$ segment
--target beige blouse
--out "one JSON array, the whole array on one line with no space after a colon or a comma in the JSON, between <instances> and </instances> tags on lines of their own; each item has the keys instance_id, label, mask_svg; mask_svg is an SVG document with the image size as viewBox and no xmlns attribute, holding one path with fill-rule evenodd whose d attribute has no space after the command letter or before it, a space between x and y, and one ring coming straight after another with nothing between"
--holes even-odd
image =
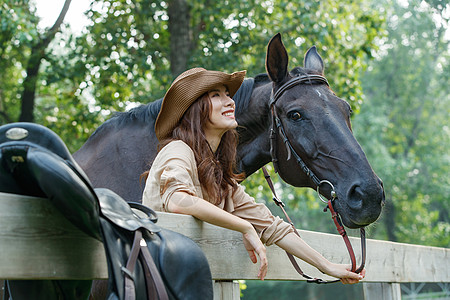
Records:
<instances>
[{"instance_id":1,"label":"beige blouse","mask_svg":"<svg viewBox=\"0 0 450 300\"><path fill-rule=\"evenodd\" d=\"M199 181L196 162L193 151L187 144L182 141L173 141L164 147L158 154L153 163L148 176L143 194L143 204L157 211L168 211L167 207L173 193L178 192L185 192L191 195L204 199L208 202L208 194L203 192ZM281 239L287 234L293 231L292 226L278 217L273 216L269 209L263 203L258 203L244 191L244 187L239 184L237 189L232 195L231 191L228 196L217 206L234 215L246 220L252 224L258 233L263 243L270 245L275 243Z\"/></svg>"}]
</instances>

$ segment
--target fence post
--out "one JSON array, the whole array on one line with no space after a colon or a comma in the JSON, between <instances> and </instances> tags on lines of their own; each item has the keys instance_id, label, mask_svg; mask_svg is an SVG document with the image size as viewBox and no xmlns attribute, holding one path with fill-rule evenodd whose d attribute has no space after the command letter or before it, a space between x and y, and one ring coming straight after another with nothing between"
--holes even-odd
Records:
<instances>
[{"instance_id":1,"label":"fence post","mask_svg":"<svg viewBox=\"0 0 450 300\"><path fill-rule=\"evenodd\" d=\"M401 300L401 292L400 283L363 283L364 300Z\"/></svg>"},{"instance_id":2,"label":"fence post","mask_svg":"<svg viewBox=\"0 0 450 300\"><path fill-rule=\"evenodd\" d=\"M239 284L237 281L225 280L217 280L219 281L214 281L214 286L213 284L214 292L214 300L239 300L240 298L240 291Z\"/></svg>"}]
</instances>

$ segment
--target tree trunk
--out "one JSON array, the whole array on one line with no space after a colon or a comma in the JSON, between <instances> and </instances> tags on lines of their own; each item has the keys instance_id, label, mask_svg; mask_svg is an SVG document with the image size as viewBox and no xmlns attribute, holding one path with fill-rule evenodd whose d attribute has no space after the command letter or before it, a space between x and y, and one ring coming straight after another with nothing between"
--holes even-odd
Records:
<instances>
[{"instance_id":1,"label":"tree trunk","mask_svg":"<svg viewBox=\"0 0 450 300\"><path fill-rule=\"evenodd\" d=\"M21 98L22 107L21 108L21 114L19 120L21 122L34 122L34 116L33 112L35 103L35 92L37 83L37 79L39 68L41 64L42 58L44 57L44 53L45 49L40 48L38 44L38 47L32 47L32 52L27 65L26 71L27 75L23 83L23 90Z\"/></svg>"},{"instance_id":2,"label":"tree trunk","mask_svg":"<svg viewBox=\"0 0 450 300\"><path fill-rule=\"evenodd\" d=\"M31 52L26 69L27 75L23 83L23 90L21 98L22 105L21 108L21 114L18 121L25 122L34 122L34 117L35 95L39 70L42 60L45 56L46 49L55 36L61 25L70 6L71 0L66 0L60 14L54 24L46 33L43 39L41 39L32 47Z\"/></svg>"},{"instance_id":3,"label":"tree trunk","mask_svg":"<svg viewBox=\"0 0 450 300\"><path fill-rule=\"evenodd\" d=\"M170 56L171 72L174 78L187 69L187 64L191 47L190 15L189 6L186 0L171 0L168 7L170 42Z\"/></svg>"}]
</instances>

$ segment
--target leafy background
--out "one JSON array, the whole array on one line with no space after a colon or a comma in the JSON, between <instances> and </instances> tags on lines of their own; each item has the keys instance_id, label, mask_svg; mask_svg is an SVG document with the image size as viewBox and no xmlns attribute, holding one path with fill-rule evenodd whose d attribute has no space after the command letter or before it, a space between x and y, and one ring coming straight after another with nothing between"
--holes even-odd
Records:
<instances>
[{"instance_id":1,"label":"leafy background","mask_svg":"<svg viewBox=\"0 0 450 300\"><path fill-rule=\"evenodd\" d=\"M52 26L41 28L35 2L22 0L0 0L0 124L21 121L32 121L49 127L62 137L72 152L76 151L97 127L114 113L161 98L174 77L189 67L198 66L230 72L246 68L250 77L264 72L265 47L271 36L280 31L290 56L290 67L302 64L303 55L310 46L316 45L325 62L327 77L336 93L350 102L355 113L352 120L354 133L386 188L387 204L381 218L368 229L370 238L442 247L450 247L449 197L450 191L450 138L449 118L450 106L449 21L450 9L447 2L439 0L417 1L376 0L353 1L296 1L264 0L185 1L115 0L93 1L85 14L89 22L85 28L72 28L64 20L64 10ZM290 187L273 174L277 189L289 208L289 213L298 227L318 231L333 232L332 224L324 214L314 191ZM331 293L335 299L362 298L360 285L349 287L339 286L340 292L315 289L306 284L270 282L247 282L242 299L260 299L277 290L269 299L292 299L294 295L303 295L309 299L327 299ZM262 175L259 171L245 181L247 191L266 204L278 215Z\"/></svg>"}]
</instances>

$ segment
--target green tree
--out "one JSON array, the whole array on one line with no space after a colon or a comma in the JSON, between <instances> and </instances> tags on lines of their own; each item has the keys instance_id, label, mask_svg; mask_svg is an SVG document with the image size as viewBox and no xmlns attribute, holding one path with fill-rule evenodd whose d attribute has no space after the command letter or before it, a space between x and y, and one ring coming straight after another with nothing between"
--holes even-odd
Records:
<instances>
[{"instance_id":1,"label":"green tree","mask_svg":"<svg viewBox=\"0 0 450 300\"><path fill-rule=\"evenodd\" d=\"M301 65L302 57L309 46L316 44L322 52L329 67L330 80L338 93L350 100L356 109L359 105L361 91L358 82L358 72L350 71L363 67L363 59L373 48L377 30L381 26L382 20L378 13L367 7L361 9L350 1L324 3L317 1L295 4L277 0L270 4L265 1L193 1L185 5L184 1L155 2L146 0L137 1L110 0L94 2L87 14L92 21L85 34L76 39L72 57L81 58L81 62L86 68L86 75L81 89L89 90L93 96L91 105L101 108L102 112L120 111L137 104L150 102L162 96L173 78L182 70L195 66L230 71L246 68L251 76L264 72L265 48L270 37L278 31L282 32L292 59L292 66ZM343 74L347 74L347 82L342 81ZM345 22L338 22L334 20L350 20ZM179 22L171 21L175 16ZM342 34L350 30L353 34ZM66 76L75 77L69 72Z\"/></svg>"},{"instance_id":2,"label":"green tree","mask_svg":"<svg viewBox=\"0 0 450 300\"><path fill-rule=\"evenodd\" d=\"M376 34L383 21L378 12L366 5L358 6L351 1L314 1L286 3L280 0L270 2L258 0L200 1L171 0L166 2L143 0L135 1L117 0L93 1L87 15L91 22L81 36L72 36L68 29L59 34L42 59L41 74L37 78L36 102L33 114L35 121L54 129L67 140L70 149L76 150L98 125L114 111L122 111L133 106L152 101L161 97L174 77L182 70L194 66L230 71L247 68L249 76L264 72L265 47L271 36L277 32L282 32L291 58L291 66L300 65L304 53L311 45L316 44L329 67L329 79L337 93L350 100L355 110L360 104L361 90L358 84L359 72L353 71L364 67L364 57L373 51ZM23 6L1 5L12 11L27 16L17 20L32 20L29 26L17 27L10 18L2 18L2 22L16 31L17 35L27 35L29 43L25 47L38 44L42 34L34 32L38 19L32 15L35 9L27 2L15 1ZM22 91L22 83L10 76L15 92L14 103L8 94L1 98L9 106L2 111L18 112L22 104L16 95ZM25 51L22 63L11 65L10 72L15 73L19 80L32 53ZM16 113L3 120L9 122L19 120ZM4 45L10 49L15 40L6 39ZM2 64L6 64L7 56L2 56ZM0 84L2 90L6 90L3 80Z\"/></svg>"},{"instance_id":3,"label":"green tree","mask_svg":"<svg viewBox=\"0 0 450 300\"><path fill-rule=\"evenodd\" d=\"M449 45L444 35L449 25L444 13L445 5L442 1L415 2L411 0L406 7L394 1L383 1L378 3L380 11L390 8L386 13L388 34L380 37L380 50L375 61L370 62L368 70L361 79L365 96L360 113L353 118L353 129L377 174L384 180L387 198L387 205L378 224L371 225L368 232L370 238L387 239L401 242L450 247L449 233L450 229L448 216L449 208L449 141L450 131L448 126L450 85ZM333 232L328 218L320 215L319 203L313 192L286 186L275 177L280 193L288 204L290 216L300 228L321 231ZM323 288L291 282L282 284L277 282L264 283L247 281L243 299L260 299L264 297L276 299L327 299L338 297L335 290L328 293ZM337 294L346 298L362 298L360 285L352 286L337 286L344 289ZM251 192L269 202L271 195L266 195L262 188L252 187ZM258 173L249 178L265 187L262 175ZM273 208L274 213L279 213L279 209ZM269 294L274 290L278 291L275 295Z\"/></svg>"},{"instance_id":4,"label":"green tree","mask_svg":"<svg viewBox=\"0 0 450 300\"><path fill-rule=\"evenodd\" d=\"M363 80L363 86L367 98L364 103L361 114L355 118L355 133L367 151L368 155L380 177L384 180L387 198L387 206L382 218L384 228L374 227L380 237L395 241L450 247L449 203L448 199L450 178L449 150L450 142L450 132L448 126L450 95L449 41L443 37L448 27L448 20L444 16L443 11L421 1L410 1L406 6L394 2L383 6L392 8L389 19L389 34L382 47L383 51L378 59L372 63Z\"/></svg>"},{"instance_id":5,"label":"green tree","mask_svg":"<svg viewBox=\"0 0 450 300\"><path fill-rule=\"evenodd\" d=\"M31 42L39 36L36 27L38 22L38 18L34 16L34 8L23 1L7 1L1 0L0 3L0 101L0 123L3 124L19 120L21 101L21 91L20 87L24 80L23 71L24 73Z\"/></svg>"},{"instance_id":6,"label":"green tree","mask_svg":"<svg viewBox=\"0 0 450 300\"><path fill-rule=\"evenodd\" d=\"M45 58L48 46L58 32L67 12L71 2L71 0L65 0L64 5L55 23L43 33L39 33L37 37L32 41L31 45L30 53L28 57L25 70L26 74L22 85L21 108L21 113L18 121L29 122L34 122L34 113L36 92L39 70L43 59Z\"/></svg>"},{"instance_id":7,"label":"green tree","mask_svg":"<svg viewBox=\"0 0 450 300\"><path fill-rule=\"evenodd\" d=\"M2 1L0 8L0 16L2 17L1 38L1 63L7 72L6 75L10 75L9 70L13 72L23 68L24 78L20 80L21 82L20 112L19 121L30 122L34 122L34 115L36 90L38 83L38 76L41 64L46 55L48 46L58 32L68 10L71 0L66 0L62 9L54 25L42 32L34 28L37 24L37 18L33 16L34 7L29 5L26 1L13 1ZM7 62L8 57L17 60L16 55L20 58L20 63L12 65ZM3 114L7 120L12 120L4 109ZM23 52L27 53L24 56Z\"/></svg>"}]
</instances>

